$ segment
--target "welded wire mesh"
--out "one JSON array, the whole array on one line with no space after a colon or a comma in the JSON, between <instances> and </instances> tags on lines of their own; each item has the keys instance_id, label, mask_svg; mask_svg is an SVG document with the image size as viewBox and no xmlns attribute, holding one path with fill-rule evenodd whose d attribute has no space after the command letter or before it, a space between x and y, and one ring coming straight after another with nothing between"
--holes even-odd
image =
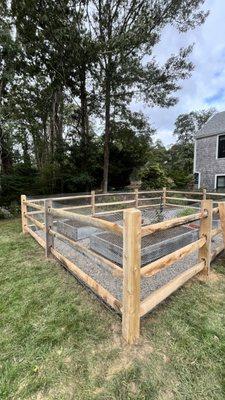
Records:
<instances>
[{"instance_id":1,"label":"welded wire mesh","mask_svg":"<svg viewBox=\"0 0 225 400\"><path fill-rule=\"evenodd\" d=\"M172 228L157 232L142 238L141 245L141 262L142 266L149 262L162 257L198 239L198 229L194 229L184 226L180 226ZM123 238L112 233L104 232L90 237L90 245L91 249L102 255L110 260L122 265L123 249Z\"/></svg>"}]
</instances>

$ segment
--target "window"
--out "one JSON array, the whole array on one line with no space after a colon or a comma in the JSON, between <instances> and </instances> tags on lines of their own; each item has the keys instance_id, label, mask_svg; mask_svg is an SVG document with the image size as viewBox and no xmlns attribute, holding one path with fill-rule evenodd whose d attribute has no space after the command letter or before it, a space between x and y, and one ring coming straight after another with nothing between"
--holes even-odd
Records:
<instances>
[{"instance_id":1,"label":"window","mask_svg":"<svg viewBox=\"0 0 225 400\"><path fill-rule=\"evenodd\" d=\"M218 158L225 158L225 135L220 135L218 138Z\"/></svg>"},{"instance_id":2,"label":"window","mask_svg":"<svg viewBox=\"0 0 225 400\"><path fill-rule=\"evenodd\" d=\"M217 183L216 188L219 189L225 189L225 174L223 177L223 175L221 176L217 176Z\"/></svg>"},{"instance_id":3,"label":"window","mask_svg":"<svg viewBox=\"0 0 225 400\"><path fill-rule=\"evenodd\" d=\"M198 188L199 184L199 173L194 173L194 183Z\"/></svg>"}]
</instances>

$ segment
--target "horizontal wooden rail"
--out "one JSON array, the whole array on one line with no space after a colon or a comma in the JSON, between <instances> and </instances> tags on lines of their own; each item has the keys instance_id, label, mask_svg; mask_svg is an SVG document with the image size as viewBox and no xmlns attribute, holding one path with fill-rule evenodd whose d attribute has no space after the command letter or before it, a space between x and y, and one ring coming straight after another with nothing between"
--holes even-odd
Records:
<instances>
[{"instance_id":1,"label":"horizontal wooden rail","mask_svg":"<svg viewBox=\"0 0 225 400\"><path fill-rule=\"evenodd\" d=\"M110 267L113 272L114 276L123 276L123 271L121 267L100 255L94 252L88 248L80 244L79 242L69 238L62 234L51 229L50 228L49 233L50 234L59 239L67 242L83 254L88 257L92 259L94 258L95 259L100 262L105 264L109 267Z\"/></svg>"},{"instance_id":2,"label":"horizontal wooden rail","mask_svg":"<svg viewBox=\"0 0 225 400\"><path fill-rule=\"evenodd\" d=\"M173 279L165 285L155 291L143 301L141 302L140 309L140 316L142 316L149 312L170 295L190 279L204 269L205 265L205 261L202 261L182 273Z\"/></svg>"},{"instance_id":3,"label":"horizontal wooden rail","mask_svg":"<svg viewBox=\"0 0 225 400\"><path fill-rule=\"evenodd\" d=\"M46 247L45 242L44 240L31 229L27 226L25 229L27 233L28 232L44 249Z\"/></svg>"},{"instance_id":4,"label":"horizontal wooden rail","mask_svg":"<svg viewBox=\"0 0 225 400\"><path fill-rule=\"evenodd\" d=\"M29 211L28 214L32 216L33 215L40 214L44 214L44 211L40 211L36 210L38 211Z\"/></svg>"},{"instance_id":5,"label":"horizontal wooden rail","mask_svg":"<svg viewBox=\"0 0 225 400\"><path fill-rule=\"evenodd\" d=\"M89 198L92 196L88 194L89 195L79 195L73 196L57 197L52 197L37 199L29 199L29 202L38 202L42 201L42 202L46 200L56 201L73 200L80 199Z\"/></svg>"},{"instance_id":6,"label":"horizontal wooden rail","mask_svg":"<svg viewBox=\"0 0 225 400\"><path fill-rule=\"evenodd\" d=\"M43 211L44 213L44 207L40 205L33 203L30 202L30 201L26 201L23 203L29 207L39 210Z\"/></svg>"},{"instance_id":7,"label":"horizontal wooden rail","mask_svg":"<svg viewBox=\"0 0 225 400\"><path fill-rule=\"evenodd\" d=\"M116 210L102 211L104 212L100 211L95 213L94 217L96 218L100 218L101 216L113 213L123 212L126 208L122 208L124 209L116 209Z\"/></svg>"},{"instance_id":8,"label":"horizontal wooden rail","mask_svg":"<svg viewBox=\"0 0 225 400\"><path fill-rule=\"evenodd\" d=\"M135 202L135 200L127 200L123 201L109 202L107 204L107 202L105 203L95 203L95 207L109 206L123 204L130 204Z\"/></svg>"},{"instance_id":9,"label":"horizontal wooden rail","mask_svg":"<svg viewBox=\"0 0 225 400\"><path fill-rule=\"evenodd\" d=\"M61 208L60 206L60 210L71 210L80 209L91 208L91 205L82 205L78 206L71 206L63 207Z\"/></svg>"},{"instance_id":10,"label":"horizontal wooden rail","mask_svg":"<svg viewBox=\"0 0 225 400\"><path fill-rule=\"evenodd\" d=\"M202 197L203 193L204 192L194 192L182 191L170 190L166 190L167 193L175 193L179 194L192 195L201 195Z\"/></svg>"},{"instance_id":11,"label":"horizontal wooden rail","mask_svg":"<svg viewBox=\"0 0 225 400\"><path fill-rule=\"evenodd\" d=\"M208 193L207 191L207 195L212 196L219 196L224 197L225 195L225 193Z\"/></svg>"},{"instance_id":12,"label":"horizontal wooden rail","mask_svg":"<svg viewBox=\"0 0 225 400\"><path fill-rule=\"evenodd\" d=\"M45 228L45 224L37 220L27 213L25 215L27 219L28 219L32 222L38 227L42 230L46 229Z\"/></svg>"},{"instance_id":13,"label":"horizontal wooden rail","mask_svg":"<svg viewBox=\"0 0 225 400\"><path fill-rule=\"evenodd\" d=\"M189 223L206 217L208 213L204 212L198 212L200 213L193 214L186 216L174 218L166 221L164 221L154 224L149 225L142 227L141 232L142 237L153 233L156 232L164 230L177 226Z\"/></svg>"},{"instance_id":14,"label":"horizontal wooden rail","mask_svg":"<svg viewBox=\"0 0 225 400\"><path fill-rule=\"evenodd\" d=\"M97 282L83 271L79 268L71 261L57 251L55 249L51 248L51 252L53 256L57 258L63 265L79 279L81 280L89 287L101 298L114 309L119 312L121 312L122 307L122 303L111 294L108 290L104 288Z\"/></svg>"},{"instance_id":15,"label":"horizontal wooden rail","mask_svg":"<svg viewBox=\"0 0 225 400\"><path fill-rule=\"evenodd\" d=\"M139 191L138 194L152 194L159 193L163 193L163 190L155 190L153 191Z\"/></svg>"},{"instance_id":16,"label":"horizontal wooden rail","mask_svg":"<svg viewBox=\"0 0 225 400\"><path fill-rule=\"evenodd\" d=\"M116 192L100 193L95 193L95 197L111 196L116 196L129 195L133 195L136 193L133 191L131 192Z\"/></svg>"},{"instance_id":17,"label":"horizontal wooden rail","mask_svg":"<svg viewBox=\"0 0 225 400\"><path fill-rule=\"evenodd\" d=\"M174 200L179 201L194 202L199 202L200 204L201 200L199 199L192 199L186 198L170 197L166 197L168 196L164 197L167 199L165 200Z\"/></svg>"},{"instance_id":18,"label":"horizontal wooden rail","mask_svg":"<svg viewBox=\"0 0 225 400\"><path fill-rule=\"evenodd\" d=\"M148 201L155 200L159 200L162 198L160 197L154 197L150 198L138 198L139 201Z\"/></svg>"},{"instance_id":19,"label":"horizontal wooden rail","mask_svg":"<svg viewBox=\"0 0 225 400\"><path fill-rule=\"evenodd\" d=\"M182 259L186 256L198 250L202 247L203 247L206 242L206 238L202 237L196 241L185 246L149 264L141 268L141 276L151 276L157 273L163 269L168 267L174 263L181 260Z\"/></svg>"},{"instance_id":20,"label":"horizontal wooden rail","mask_svg":"<svg viewBox=\"0 0 225 400\"><path fill-rule=\"evenodd\" d=\"M83 223L87 225L95 226L95 227L114 232L115 233L121 235L123 234L123 228L117 224L97 218L93 218L93 217L75 213L54 208L50 207L48 212L55 216L62 217L66 218Z\"/></svg>"},{"instance_id":21,"label":"horizontal wooden rail","mask_svg":"<svg viewBox=\"0 0 225 400\"><path fill-rule=\"evenodd\" d=\"M211 237L214 237L218 235L218 234L222 234L222 229L220 228L216 228L212 230Z\"/></svg>"}]
</instances>

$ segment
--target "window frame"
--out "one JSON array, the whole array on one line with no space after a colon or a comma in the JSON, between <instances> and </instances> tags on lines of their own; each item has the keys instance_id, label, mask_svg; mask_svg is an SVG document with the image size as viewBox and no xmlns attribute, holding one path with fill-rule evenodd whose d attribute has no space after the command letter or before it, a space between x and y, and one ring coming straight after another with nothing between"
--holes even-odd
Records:
<instances>
[{"instance_id":1,"label":"window frame","mask_svg":"<svg viewBox=\"0 0 225 400\"><path fill-rule=\"evenodd\" d=\"M215 190L221 189L225 189L225 186L220 188L218 188L218 178L220 177L224 177L225 179L225 174L216 174L215 177Z\"/></svg>"},{"instance_id":2,"label":"window frame","mask_svg":"<svg viewBox=\"0 0 225 400\"><path fill-rule=\"evenodd\" d=\"M224 136L225 139L225 133L217 135L217 139L216 152L216 159L225 159L225 155L224 157L219 157L219 145L220 139L218 139L222 136Z\"/></svg>"},{"instance_id":3,"label":"window frame","mask_svg":"<svg viewBox=\"0 0 225 400\"><path fill-rule=\"evenodd\" d=\"M194 171L194 174L198 174L198 186L197 184L199 190L201 186L201 172L197 171ZM195 186L195 183L194 184Z\"/></svg>"}]
</instances>

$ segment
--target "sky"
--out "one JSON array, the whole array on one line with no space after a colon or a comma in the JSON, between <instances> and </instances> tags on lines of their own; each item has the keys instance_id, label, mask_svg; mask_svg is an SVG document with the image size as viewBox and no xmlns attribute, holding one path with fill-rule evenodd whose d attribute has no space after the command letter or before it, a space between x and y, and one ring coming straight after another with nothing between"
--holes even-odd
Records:
<instances>
[{"instance_id":1,"label":"sky","mask_svg":"<svg viewBox=\"0 0 225 400\"><path fill-rule=\"evenodd\" d=\"M149 118L152 125L156 128L158 133L156 138L161 140L167 147L176 141L173 135L174 123L179 114L214 107L219 111L225 111L225 0L205 0L204 9L209 10L210 14L204 24L191 31L181 34L174 28L170 26L165 29L163 33L162 39L153 52L161 63L173 53L178 53L179 49L193 43L195 44L190 60L196 65L191 77L181 83L182 89L176 93L179 99L178 104L167 109L163 109L158 107L150 108L142 104L136 104L131 108L137 111L143 111Z\"/></svg>"}]
</instances>

